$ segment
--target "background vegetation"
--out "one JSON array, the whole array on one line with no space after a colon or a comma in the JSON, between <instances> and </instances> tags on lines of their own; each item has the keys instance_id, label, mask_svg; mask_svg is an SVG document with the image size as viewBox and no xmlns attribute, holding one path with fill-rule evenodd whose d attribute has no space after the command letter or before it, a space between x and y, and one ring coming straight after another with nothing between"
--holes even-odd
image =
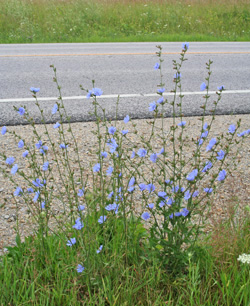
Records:
<instances>
[{"instance_id":1,"label":"background vegetation","mask_svg":"<svg viewBox=\"0 0 250 306\"><path fill-rule=\"evenodd\" d=\"M233 1L233 0L210 1L200 0L183 0L177 1L171 0L137 1L125 0L121 1L113 0L38 0L0 0L0 43L40 43L73 42L111 42L134 41L250 41L250 6L248 0Z\"/></svg>"}]
</instances>

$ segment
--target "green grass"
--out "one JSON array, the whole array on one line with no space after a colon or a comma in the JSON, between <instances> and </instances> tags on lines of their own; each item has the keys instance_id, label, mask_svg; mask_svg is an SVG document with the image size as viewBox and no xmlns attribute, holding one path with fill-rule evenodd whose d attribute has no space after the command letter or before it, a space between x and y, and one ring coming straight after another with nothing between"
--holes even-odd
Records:
<instances>
[{"instance_id":1,"label":"green grass","mask_svg":"<svg viewBox=\"0 0 250 306\"><path fill-rule=\"evenodd\" d=\"M117 232L110 238L110 243L101 253L86 259L81 246L67 247L65 241L65 236L61 234L53 235L43 238L36 236L26 238L25 242L21 243L17 235L17 246L9 249L9 253L0 259L0 305L92 305L160 305L207 305L248 306L250 302L250 266L240 264L237 260L238 254L250 252L250 235L249 231L250 219L249 213L236 222L234 217L214 224L210 235L201 237L195 251L189 259L189 265L176 276L167 273L167 268L160 264L147 243L147 232L139 222L131 218L128 231L133 230L134 241L128 241L129 246L126 257L122 251L124 231L122 224L118 221ZM76 264L82 261L88 261L88 269L81 274L76 273ZM93 242L86 241L90 248L95 247ZM93 230L93 238L96 234L94 226L90 226ZM85 238L85 231L80 234Z\"/></svg>"},{"instance_id":2,"label":"green grass","mask_svg":"<svg viewBox=\"0 0 250 306\"><path fill-rule=\"evenodd\" d=\"M100 42L145 41L250 41L250 10L249 1L240 0L236 1L217 1L213 0L207 1L198 0L182 1L165 0L151 1L121 1L109 0L103 1L73 0L0 0L0 43L40 43L73 42Z\"/></svg>"}]
</instances>

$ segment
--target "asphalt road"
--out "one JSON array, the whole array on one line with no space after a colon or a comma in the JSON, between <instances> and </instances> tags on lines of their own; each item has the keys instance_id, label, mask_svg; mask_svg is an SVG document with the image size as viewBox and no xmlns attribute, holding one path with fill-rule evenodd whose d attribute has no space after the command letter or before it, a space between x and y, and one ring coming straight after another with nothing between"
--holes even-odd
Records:
<instances>
[{"instance_id":1,"label":"asphalt road","mask_svg":"<svg viewBox=\"0 0 250 306\"><path fill-rule=\"evenodd\" d=\"M149 103L157 99L156 91L159 80L159 71L154 70L154 66L158 59L155 54L157 50L155 46L159 44L163 47L163 55L164 63L162 64L167 97L170 102L173 97L169 94L173 86L173 77L172 60L178 60L182 43L93 43L89 44L48 44L0 45L0 126L7 125L24 124L23 119L13 110L13 106L18 106L26 105L37 122L41 119L29 90L30 87L40 87L39 97L47 122L55 122L59 117L51 115L51 110L59 94L53 79L53 72L50 67L51 63L56 67L66 109L73 121L88 121L94 119L89 113L92 109L92 101L85 98L86 94L79 89L80 84L85 88L92 89L92 80L95 80L95 86L103 89L103 95L99 100L109 118L113 118L115 114L116 97L120 94L119 119L128 114L133 118L146 118L150 116L148 109ZM210 85L211 95L211 100L208 106L208 112L212 106L217 86L224 85L226 90L217 111L217 115L228 114L250 114L250 42L229 42L210 43L191 43L187 55L188 61L184 62L182 72L182 90L185 95L183 102L183 113L188 116L196 116L201 114L200 106L203 102L203 92L200 92L200 86L207 76L206 63L210 58L213 62ZM171 115L170 107L166 114Z\"/></svg>"}]
</instances>

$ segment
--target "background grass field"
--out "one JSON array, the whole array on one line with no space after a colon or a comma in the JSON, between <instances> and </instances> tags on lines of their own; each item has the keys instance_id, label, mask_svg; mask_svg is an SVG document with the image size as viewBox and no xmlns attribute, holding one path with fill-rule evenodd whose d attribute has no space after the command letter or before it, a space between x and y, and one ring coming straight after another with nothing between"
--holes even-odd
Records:
<instances>
[{"instance_id":1,"label":"background grass field","mask_svg":"<svg viewBox=\"0 0 250 306\"><path fill-rule=\"evenodd\" d=\"M122 0L124 1L108 0L97 1L85 0L0 0L0 43L41 43L64 42L111 42L134 41L250 41L250 0L231 1L222 0L218 1L212 0L184 0L176 1L172 0L138 1Z\"/></svg>"}]
</instances>

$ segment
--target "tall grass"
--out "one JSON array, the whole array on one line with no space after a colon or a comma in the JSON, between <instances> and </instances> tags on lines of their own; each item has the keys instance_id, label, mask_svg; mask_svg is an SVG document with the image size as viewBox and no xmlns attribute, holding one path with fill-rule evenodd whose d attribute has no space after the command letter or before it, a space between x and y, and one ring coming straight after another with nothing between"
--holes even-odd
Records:
<instances>
[{"instance_id":1,"label":"tall grass","mask_svg":"<svg viewBox=\"0 0 250 306\"><path fill-rule=\"evenodd\" d=\"M0 43L17 43L76 42L99 42L134 41L179 41L183 40L196 41L248 41L250 37L250 8L249 1L223 1L217 2L213 0L207 1L169 1L165 0L151 1L121 1L59 0L0 0Z\"/></svg>"}]
</instances>

